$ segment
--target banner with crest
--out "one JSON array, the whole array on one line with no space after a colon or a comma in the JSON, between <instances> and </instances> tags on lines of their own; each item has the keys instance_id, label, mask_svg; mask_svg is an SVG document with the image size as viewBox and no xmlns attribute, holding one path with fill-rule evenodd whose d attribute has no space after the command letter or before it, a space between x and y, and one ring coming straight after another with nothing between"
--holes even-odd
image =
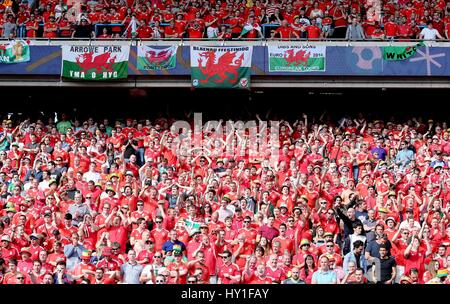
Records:
<instances>
[{"instance_id":1,"label":"banner with crest","mask_svg":"<svg viewBox=\"0 0 450 304\"><path fill-rule=\"evenodd\" d=\"M142 45L137 47L137 69L147 71L147 70L156 71L174 69L176 66L176 58L177 54L178 46L172 46L160 48L156 48L148 46Z\"/></svg>"},{"instance_id":2,"label":"banner with crest","mask_svg":"<svg viewBox=\"0 0 450 304\"><path fill-rule=\"evenodd\" d=\"M191 66L191 79L193 88L225 88L246 89L250 89L250 80L253 48L250 46L224 47L191 46L190 52Z\"/></svg>"}]
</instances>

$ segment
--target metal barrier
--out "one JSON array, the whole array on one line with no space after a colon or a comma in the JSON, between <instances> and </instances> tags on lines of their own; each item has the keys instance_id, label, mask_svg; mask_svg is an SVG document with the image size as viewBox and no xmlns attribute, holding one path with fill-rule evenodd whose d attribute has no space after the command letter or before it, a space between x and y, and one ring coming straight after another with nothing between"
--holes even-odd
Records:
<instances>
[{"instance_id":1,"label":"metal barrier","mask_svg":"<svg viewBox=\"0 0 450 304\"><path fill-rule=\"evenodd\" d=\"M307 39L303 38L297 39L267 39L263 38L251 39L241 38L243 39L232 39L228 40L204 38L198 39L193 39L183 38L181 39L175 38L141 39L117 38L99 39L81 38L71 39L73 38L57 38L53 39L47 38L26 38L32 46L47 46L70 45L107 45L114 44L135 46L143 44L160 45L171 45L186 46L193 45L226 46L232 46L245 44L250 46L285 45L314 45L337 46L344 46L348 47L355 46L363 46L367 47L374 46L404 46L413 44L423 40L413 39L406 41L384 40L354 40L350 41L343 39ZM450 47L450 38L445 40L429 41L423 41L428 47ZM0 38L0 44L8 43L11 39Z\"/></svg>"}]
</instances>

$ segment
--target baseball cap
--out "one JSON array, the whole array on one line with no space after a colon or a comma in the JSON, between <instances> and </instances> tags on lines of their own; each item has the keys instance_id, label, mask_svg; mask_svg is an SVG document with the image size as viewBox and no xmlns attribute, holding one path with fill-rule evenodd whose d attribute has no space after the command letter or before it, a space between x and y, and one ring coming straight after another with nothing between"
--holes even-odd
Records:
<instances>
[{"instance_id":1,"label":"baseball cap","mask_svg":"<svg viewBox=\"0 0 450 304\"><path fill-rule=\"evenodd\" d=\"M447 277L448 275L448 270L446 269L439 269L437 272L437 277L441 278L442 277Z\"/></svg>"},{"instance_id":2,"label":"baseball cap","mask_svg":"<svg viewBox=\"0 0 450 304\"><path fill-rule=\"evenodd\" d=\"M309 240L305 239L302 239L300 244L300 248L301 247L305 245L309 245L310 244Z\"/></svg>"},{"instance_id":3,"label":"baseball cap","mask_svg":"<svg viewBox=\"0 0 450 304\"><path fill-rule=\"evenodd\" d=\"M385 208L378 208L378 212L382 213L386 213L389 211Z\"/></svg>"},{"instance_id":4,"label":"baseball cap","mask_svg":"<svg viewBox=\"0 0 450 304\"><path fill-rule=\"evenodd\" d=\"M228 196L224 196L222 199L222 201L226 201L228 203L232 202L231 201L231 200Z\"/></svg>"},{"instance_id":5,"label":"baseball cap","mask_svg":"<svg viewBox=\"0 0 450 304\"><path fill-rule=\"evenodd\" d=\"M10 236L8 235L4 235L1 237L1 241L4 241L11 242Z\"/></svg>"},{"instance_id":6,"label":"baseball cap","mask_svg":"<svg viewBox=\"0 0 450 304\"><path fill-rule=\"evenodd\" d=\"M91 252L88 250L83 250L81 256L82 259L90 259L91 257Z\"/></svg>"},{"instance_id":7,"label":"baseball cap","mask_svg":"<svg viewBox=\"0 0 450 304\"><path fill-rule=\"evenodd\" d=\"M21 248L20 252L21 254L24 253L29 253L27 254L31 255L31 253L28 247L25 247Z\"/></svg>"},{"instance_id":8,"label":"baseball cap","mask_svg":"<svg viewBox=\"0 0 450 304\"><path fill-rule=\"evenodd\" d=\"M40 235L36 233L34 233L30 235L30 239L34 239L32 238L36 239L39 239L40 237Z\"/></svg>"},{"instance_id":9,"label":"baseball cap","mask_svg":"<svg viewBox=\"0 0 450 304\"><path fill-rule=\"evenodd\" d=\"M16 213L17 212L15 208L13 207L5 209L6 212L11 212Z\"/></svg>"},{"instance_id":10,"label":"baseball cap","mask_svg":"<svg viewBox=\"0 0 450 304\"><path fill-rule=\"evenodd\" d=\"M134 175L132 171L126 171L125 176L129 176L127 175L131 176L135 176Z\"/></svg>"},{"instance_id":11,"label":"baseball cap","mask_svg":"<svg viewBox=\"0 0 450 304\"><path fill-rule=\"evenodd\" d=\"M116 190L115 192L114 188L110 187L107 187L105 191L107 192L111 191L115 193L113 194L116 194Z\"/></svg>"},{"instance_id":12,"label":"baseball cap","mask_svg":"<svg viewBox=\"0 0 450 304\"><path fill-rule=\"evenodd\" d=\"M391 220L395 223L396 223L396 221L394 217L388 217L385 222L387 223L390 219Z\"/></svg>"},{"instance_id":13,"label":"baseball cap","mask_svg":"<svg viewBox=\"0 0 450 304\"><path fill-rule=\"evenodd\" d=\"M113 173L109 175L109 179L113 179L111 178L115 177L119 178L120 177L119 174L115 173Z\"/></svg>"}]
</instances>

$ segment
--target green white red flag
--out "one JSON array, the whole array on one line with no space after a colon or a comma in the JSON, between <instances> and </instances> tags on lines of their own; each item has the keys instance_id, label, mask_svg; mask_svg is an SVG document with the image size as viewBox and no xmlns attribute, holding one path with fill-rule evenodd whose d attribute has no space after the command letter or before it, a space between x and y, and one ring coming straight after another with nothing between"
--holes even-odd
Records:
<instances>
[{"instance_id":1,"label":"green white red flag","mask_svg":"<svg viewBox=\"0 0 450 304\"><path fill-rule=\"evenodd\" d=\"M143 45L138 46L137 59L137 70L150 70L155 71L172 69L176 67L176 59L178 46L172 46L161 48L155 48Z\"/></svg>"},{"instance_id":2,"label":"green white red flag","mask_svg":"<svg viewBox=\"0 0 450 304\"><path fill-rule=\"evenodd\" d=\"M62 77L81 80L110 80L127 78L128 74L128 65L130 46L119 45L101 46L62 46Z\"/></svg>"},{"instance_id":3,"label":"green white red flag","mask_svg":"<svg viewBox=\"0 0 450 304\"><path fill-rule=\"evenodd\" d=\"M191 46L190 52L191 66L191 74L192 86L195 88L225 88L250 89L250 82L252 55L252 46L222 47Z\"/></svg>"},{"instance_id":4,"label":"green white red flag","mask_svg":"<svg viewBox=\"0 0 450 304\"><path fill-rule=\"evenodd\" d=\"M27 42L23 40L11 40L8 44L4 44L0 45L0 64L9 64L20 63L30 61L30 48Z\"/></svg>"},{"instance_id":5,"label":"green white red flag","mask_svg":"<svg viewBox=\"0 0 450 304\"><path fill-rule=\"evenodd\" d=\"M326 46L302 45L297 46L277 45L275 46L268 46L268 54L269 72L322 72L326 70Z\"/></svg>"}]
</instances>

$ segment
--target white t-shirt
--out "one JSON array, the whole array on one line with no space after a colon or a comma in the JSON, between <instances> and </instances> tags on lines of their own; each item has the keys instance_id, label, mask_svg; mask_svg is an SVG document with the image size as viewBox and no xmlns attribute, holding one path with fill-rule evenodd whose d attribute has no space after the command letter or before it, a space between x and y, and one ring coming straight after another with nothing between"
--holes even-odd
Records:
<instances>
[{"instance_id":1,"label":"white t-shirt","mask_svg":"<svg viewBox=\"0 0 450 304\"><path fill-rule=\"evenodd\" d=\"M427 40L435 40L438 34L438 32L437 30L433 28L434 29L430 29L427 27L423 29L422 30L420 34L421 36L422 34L424 38L422 39Z\"/></svg>"},{"instance_id":2,"label":"white t-shirt","mask_svg":"<svg viewBox=\"0 0 450 304\"><path fill-rule=\"evenodd\" d=\"M145 266L141 274L143 276L151 277L152 278L156 275L160 274L166 270L166 268L164 265L158 266L154 264L149 264ZM153 282L151 279L144 284L153 284Z\"/></svg>"}]
</instances>

